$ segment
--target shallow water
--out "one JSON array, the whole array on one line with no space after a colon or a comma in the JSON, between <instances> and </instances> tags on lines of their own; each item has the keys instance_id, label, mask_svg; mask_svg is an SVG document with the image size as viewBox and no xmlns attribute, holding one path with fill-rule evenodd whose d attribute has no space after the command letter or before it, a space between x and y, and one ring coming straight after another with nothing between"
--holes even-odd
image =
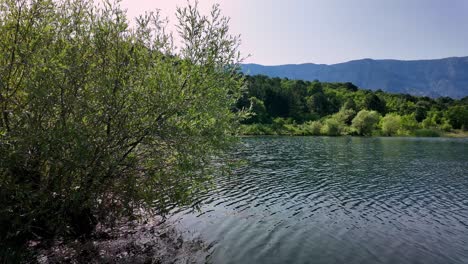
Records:
<instances>
[{"instance_id":1,"label":"shallow water","mask_svg":"<svg viewBox=\"0 0 468 264\"><path fill-rule=\"evenodd\" d=\"M245 159L248 163L232 175L218 178L216 184L218 188L202 198L203 205L200 212L189 209L174 211L171 219L191 236L200 237L211 245L209 261L213 263L445 263L468 263L468 140L439 138L433 139L412 138L288 137L255 137L243 139L237 155Z\"/></svg>"}]
</instances>

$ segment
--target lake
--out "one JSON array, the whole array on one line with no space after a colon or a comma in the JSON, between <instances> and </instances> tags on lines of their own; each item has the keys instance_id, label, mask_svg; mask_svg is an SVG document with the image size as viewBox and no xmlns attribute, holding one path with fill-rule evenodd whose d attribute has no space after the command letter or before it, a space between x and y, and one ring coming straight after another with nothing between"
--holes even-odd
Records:
<instances>
[{"instance_id":1,"label":"lake","mask_svg":"<svg viewBox=\"0 0 468 264\"><path fill-rule=\"evenodd\" d=\"M231 175L217 178L216 189L201 198L202 206L200 211L189 209L173 211L171 218L188 236L201 238L208 244L210 253L209 262L216 263L429 263L468 263L468 139L430 138L284 137L253 137L242 139L236 155L247 161Z\"/></svg>"}]
</instances>

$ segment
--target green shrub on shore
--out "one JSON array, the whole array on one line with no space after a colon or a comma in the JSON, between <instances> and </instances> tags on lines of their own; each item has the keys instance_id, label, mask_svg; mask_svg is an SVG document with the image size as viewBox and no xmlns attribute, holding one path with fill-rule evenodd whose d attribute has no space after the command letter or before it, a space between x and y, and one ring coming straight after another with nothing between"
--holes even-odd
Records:
<instances>
[{"instance_id":1,"label":"green shrub on shore","mask_svg":"<svg viewBox=\"0 0 468 264\"><path fill-rule=\"evenodd\" d=\"M361 135L370 136L374 130L380 119L380 118L379 114L375 111L361 110L357 114L352 121L352 126L356 131L358 135Z\"/></svg>"},{"instance_id":2,"label":"green shrub on shore","mask_svg":"<svg viewBox=\"0 0 468 264\"><path fill-rule=\"evenodd\" d=\"M402 126L401 116L400 116L396 114L388 114L382 118L381 121L381 130L383 135L386 136L397 136Z\"/></svg>"},{"instance_id":3,"label":"green shrub on shore","mask_svg":"<svg viewBox=\"0 0 468 264\"><path fill-rule=\"evenodd\" d=\"M321 135L322 124L318 121L310 121L312 122L308 122L302 125L303 129L304 130L306 135L311 135L316 136Z\"/></svg>"},{"instance_id":4,"label":"green shrub on shore","mask_svg":"<svg viewBox=\"0 0 468 264\"><path fill-rule=\"evenodd\" d=\"M349 126L338 120L333 116L322 121L311 121L300 124L296 124L287 119L277 119L276 124L261 124L241 125L239 133L242 135L281 135L304 136L337 136L341 135L358 136L366 135L399 136L416 136L421 137L452 136L465 136L464 130L453 130L451 125L443 118L439 121L443 124L438 124L434 127L421 129L419 124L415 120L413 115L408 115L403 117L394 113L390 113L381 118L374 115L373 120L360 117L361 120L355 121L354 125ZM360 130L356 127L358 123L363 126ZM380 124L375 122L380 119Z\"/></svg>"},{"instance_id":5,"label":"green shrub on shore","mask_svg":"<svg viewBox=\"0 0 468 264\"><path fill-rule=\"evenodd\" d=\"M134 27L130 27L125 12L117 5L107 2L100 7L90 0L52 1L0 0L0 243L4 252L13 251L6 245L18 245L31 238L43 238L61 235L86 235L92 232L97 222L107 223L122 216L133 215L136 208L164 214L169 206L187 204L208 185L213 171L209 165L232 141L233 129L243 115L242 111L232 111L244 85L244 79L239 73L238 38L229 35L227 18L220 15L219 6L214 6L209 16L201 16L196 4L177 9L181 42L177 50L158 13L148 13L138 18Z\"/></svg>"},{"instance_id":6,"label":"green shrub on shore","mask_svg":"<svg viewBox=\"0 0 468 264\"><path fill-rule=\"evenodd\" d=\"M277 134L270 125L264 124L253 124L251 125L242 125L241 124L239 133L242 135L273 135Z\"/></svg>"},{"instance_id":7,"label":"green shrub on shore","mask_svg":"<svg viewBox=\"0 0 468 264\"><path fill-rule=\"evenodd\" d=\"M438 131L431 129L418 129L413 132L413 135L417 137L440 137L441 135Z\"/></svg>"},{"instance_id":8,"label":"green shrub on shore","mask_svg":"<svg viewBox=\"0 0 468 264\"><path fill-rule=\"evenodd\" d=\"M322 135L331 136L339 136L341 133L341 129L340 124L337 120L330 118L331 119L326 119L324 122L324 124L321 129L321 133Z\"/></svg>"}]
</instances>

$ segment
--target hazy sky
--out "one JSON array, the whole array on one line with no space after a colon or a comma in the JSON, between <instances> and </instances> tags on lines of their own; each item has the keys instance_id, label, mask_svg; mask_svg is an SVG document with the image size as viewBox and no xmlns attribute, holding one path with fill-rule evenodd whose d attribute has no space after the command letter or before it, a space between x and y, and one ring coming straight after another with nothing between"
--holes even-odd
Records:
<instances>
[{"instance_id":1,"label":"hazy sky","mask_svg":"<svg viewBox=\"0 0 468 264\"><path fill-rule=\"evenodd\" d=\"M311 62L329 64L364 58L387 59L429 59L456 56L468 56L468 0L199 0L201 11L207 13L213 3L220 3L223 14L231 18L231 31L236 34L241 34L242 41L241 52L252 55L247 61L268 65ZM176 6L185 5L186 0L123 0L122 4L128 11L128 15L132 17L147 10L159 9L174 23Z\"/></svg>"}]
</instances>

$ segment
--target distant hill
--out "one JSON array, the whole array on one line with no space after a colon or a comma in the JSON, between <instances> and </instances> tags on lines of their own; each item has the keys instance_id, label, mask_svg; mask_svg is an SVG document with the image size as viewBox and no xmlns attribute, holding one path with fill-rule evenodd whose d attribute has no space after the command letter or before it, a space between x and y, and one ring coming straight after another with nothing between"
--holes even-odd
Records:
<instances>
[{"instance_id":1,"label":"distant hill","mask_svg":"<svg viewBox=\"0 0 468 264\"><path fill-rule=\"evenodd\" d=\"M290 79L315 80L315 79L326 82L351 82L361 88L374 90L381 89L388 92L399 93L406 93L414 95L434 97L447 96L454 98L460 98L468 96L468 57L453 57L444 59L407 61L395 60L381 60L365 59L330 65L309 63L305 64L293 64L273 66L265 66L257 64L245 64L241 66L244 73L251 75L263 74L272 77L285 77Z\"/></svg>"}]
</instances>

